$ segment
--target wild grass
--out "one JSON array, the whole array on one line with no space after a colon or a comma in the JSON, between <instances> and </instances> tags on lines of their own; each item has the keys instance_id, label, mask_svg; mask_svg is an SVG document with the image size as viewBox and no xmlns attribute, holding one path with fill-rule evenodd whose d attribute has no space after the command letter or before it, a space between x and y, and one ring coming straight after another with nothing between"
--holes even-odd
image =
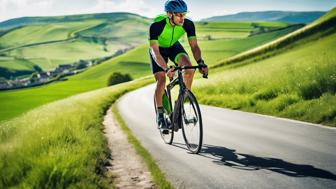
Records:
<instances>
[{"instance_id":1,"label":"wild grass","mask_svg":"<svg viewBox=\"0 0 336 189\"><path fill-rule=\"evenodd\" d=\"M111 104L120 96L128 91L135 89L153 82L153 80L147 78L111 87L85 93L39 107L9 121L0 124L0 188L109 188L112 181L108 176L104 167L105 162L110 153L107 148L107 142L102 132L103 128L102 122L104 114Z\"/></svg>"}]
</instances>

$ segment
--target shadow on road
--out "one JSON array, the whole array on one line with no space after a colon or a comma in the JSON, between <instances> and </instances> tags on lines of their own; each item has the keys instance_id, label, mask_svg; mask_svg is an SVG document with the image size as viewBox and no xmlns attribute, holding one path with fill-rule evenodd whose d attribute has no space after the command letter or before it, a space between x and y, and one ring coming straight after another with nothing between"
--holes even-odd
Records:
<instances>
[{"instance_id":1,"label":"shadow on road","mask_svg":"<svg viewBox=\"0 0 336 189\"><path fill-rule=\"evenodd\" d=\"M200 155L208 158L212 159L214 163L227 166L234 168L253 171L254 170L259 170L263 169L272 171L289 176L294 177L312 177L336 180L336 175L326 170L320 169L315 167L311 165L297 164L288 162L281 159L266 157L259 157L249 154L237 153L236 150L226 148L224 147L204 144ZM174 146L182 148L180 144Z\"/></svg>"}]
</instances>

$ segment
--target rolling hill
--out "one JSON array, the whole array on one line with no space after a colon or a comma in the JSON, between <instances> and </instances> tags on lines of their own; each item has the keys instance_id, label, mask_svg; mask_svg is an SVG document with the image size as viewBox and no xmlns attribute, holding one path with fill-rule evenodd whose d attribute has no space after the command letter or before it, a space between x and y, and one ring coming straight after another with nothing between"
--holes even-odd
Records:
<instances>
[{"instance_id":1,"label":"rolling hill","mask_svg":"<svg viewBox=\"0 0 336 189\"><path fill-rule=\"evenodd\" d=\"M138 15L123 13L107 13L105 14L75 15L71 16L51 17L38 17L14 19L1 23L2 25L10 28L0 36L0 78L7 79L12 79L28 77L34 72L41 70L45 71L53 69L61 64L69 64L81 60L90 60L110 56L118 50L136 46L145 43L147 39L147 29L151 20ZM288 27L292 30L296 27L282 22L258 22L254 23L248 22L243 23L225 22L200 22L196 24L200 41L227 39L237 39Z\"/></svg>"},{"instance_id":2,"label":"rolling hill","mask_svg":"<svg viewBox=\"0 0 336 189\"><path fill-rule=\"evenodd\" d=\"M218 62L212 69L212 74L208 81L198 80L195 84L195 91L201 103L217 106L283 117L336 126L336 56L335 52L336 48L336 7L323 16L305 27L291 33L271 42Z\"/></svg>"},{"instance_id":3,"label":"rolling hill","mask_svg":"<svg viewBox=\"0 0 336 189\"><path fill-rule=\"evenodd\" d=\"M147 18L136 14L123 12L117 12L113 13L101 13L93 14L71 15L64 16L44 17L24 17L7 20L0 23L0 28L5 29L5 30L17 27L35 24L33 25L47 24L51 24L69 22L79 22L84 20L88 21L93 20L102 20L111 22L114 21L118 21L126 19L139 18L147 19Z\"/></svg>"},{"instance_id":4,"label":"rolling hill","mask_svg":"<svg viewBox=\"0 0 336 189\"><path fill-rule=\"evenodd\" d=\"M321 16L325 14L327 12L319 11L304 12L284 11L262 11L258 12L241 12L236 14L220 16L216 16L204 19L202 20L205 21L276 21L290 23L309 23L317 19Z\"/></svg>"},{"instance_id":5,"label":"rolling hill","mask_svg":"<svg viewBox=\"0 0 336 189\"><path fill-rule=\"evenodd\" d=\"M27 89L11 91L6 91L0 92L0 106L5 108L0 110L0 116L1 120L9 119L38 106L79 93L105 87L107 84L107 79L112 73L116 72L129 73L134 79L151 74L148 57L148 43L131 50L120 56L111 59L102 64L95 66L80 74L67 78L67 81L57 82L44 86ZM204 23L196 23L197 31L200 31L199 38L199 43L203 52L203 55L209 65L216 65L217 61L237 54L244 51L266 43L296 30L296 27L287 27L287 23L283 29L283 24L276 23L262 23L260 24L270 26L279 25L278 30L274 30L249 36L254 29L253 23L241 23L207 23L204 28ZM247 28L244 34L240 36L235 36L235 38L215 38L210 40L206 39L202 39L202 27L207 30L209 34L215 33L224 36L228 36L236 30L241 31L241 28ZM184 40L184 44L189 53L191 53L187 45L187 41ZM203 29L203 35L207 34Z\"/></svg>"},{"instance_id":6,"label":"rolling hill","mask_svg":"<svg viewBox=\"0 0 336 189\"><path fill-rule=\"evenodd\" d=\"M136 46L145 42L147 38L147 30L150 20L144 17L138 15L126 13L107 13L105 14L75 15L73 16L49 17L38 17L14 19L0 23L0 26L6 29L0 36L0 77L7 78L5 79L27 76L36 71L34 67L46 71L54 68L61 64L71 64L81 59L88 60L110 56L119 50Z\"/></svg>"}]
</instances>

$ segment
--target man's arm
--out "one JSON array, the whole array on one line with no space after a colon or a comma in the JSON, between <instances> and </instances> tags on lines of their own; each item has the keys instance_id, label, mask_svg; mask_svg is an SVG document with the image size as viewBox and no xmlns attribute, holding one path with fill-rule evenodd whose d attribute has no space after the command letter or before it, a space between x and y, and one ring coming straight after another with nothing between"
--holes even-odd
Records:
<instances>
[{"instance_id":1,"label":"man's arm","mask_svg":"<svg viewBox=\"0 0 336 189\"><path fill-rule=\"evenodd\" d=\"M166 71L167 70L167 66L165 61L163 57L162 57L160 53L159 48L157 41L151 41L150 43L151 53L155 61L160 67Z\"/></svg>"},{"instance_id":2,"label":"man's arm","mask_svg":"<svg viewBox=\"0 0 336 189\"><path fill-rule=\"evenodd\" d=\"M191 48L191 50L193 54L195 60L198 61L202 59L201 55L201 51L198 45L197 40L196 38L193 38L189 40L189 44Z\"/></svg>"},{"instance_id":3,"label":"man's arm","mask_svg":"<svg viewBox=\"0 0 336 189\"><path fill-rule=\"evenodd\" d=\"M208 70L208 69L206 65L203 60L201 55L201 51L198 45L197 40L196 38L191 38L193 39L189 39L189 44L191 48L194 58L199 65L201 64L206 67L200 68L199 70L202 74L206 74L206 76L203 76L207 78Z\"/></svg>"}]
</instances>

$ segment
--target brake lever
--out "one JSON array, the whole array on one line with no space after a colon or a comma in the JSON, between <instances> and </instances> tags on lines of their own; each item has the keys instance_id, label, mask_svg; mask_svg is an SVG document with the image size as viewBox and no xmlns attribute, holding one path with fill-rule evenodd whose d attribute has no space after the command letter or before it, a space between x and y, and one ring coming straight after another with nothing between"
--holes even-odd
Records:
<instances>
[{"instance_id":1,"label":"brake lever","mask_svg":"<svg viewBox=\"0 0 336 189\"><path fill-rule=\"evenodd\" d=\"M208 73L203 73L202 77L206 79L208 79ZM201 68L206 68L208 66L203 65L201 66L199 67Z\"/></svg>"}]
</instances>

